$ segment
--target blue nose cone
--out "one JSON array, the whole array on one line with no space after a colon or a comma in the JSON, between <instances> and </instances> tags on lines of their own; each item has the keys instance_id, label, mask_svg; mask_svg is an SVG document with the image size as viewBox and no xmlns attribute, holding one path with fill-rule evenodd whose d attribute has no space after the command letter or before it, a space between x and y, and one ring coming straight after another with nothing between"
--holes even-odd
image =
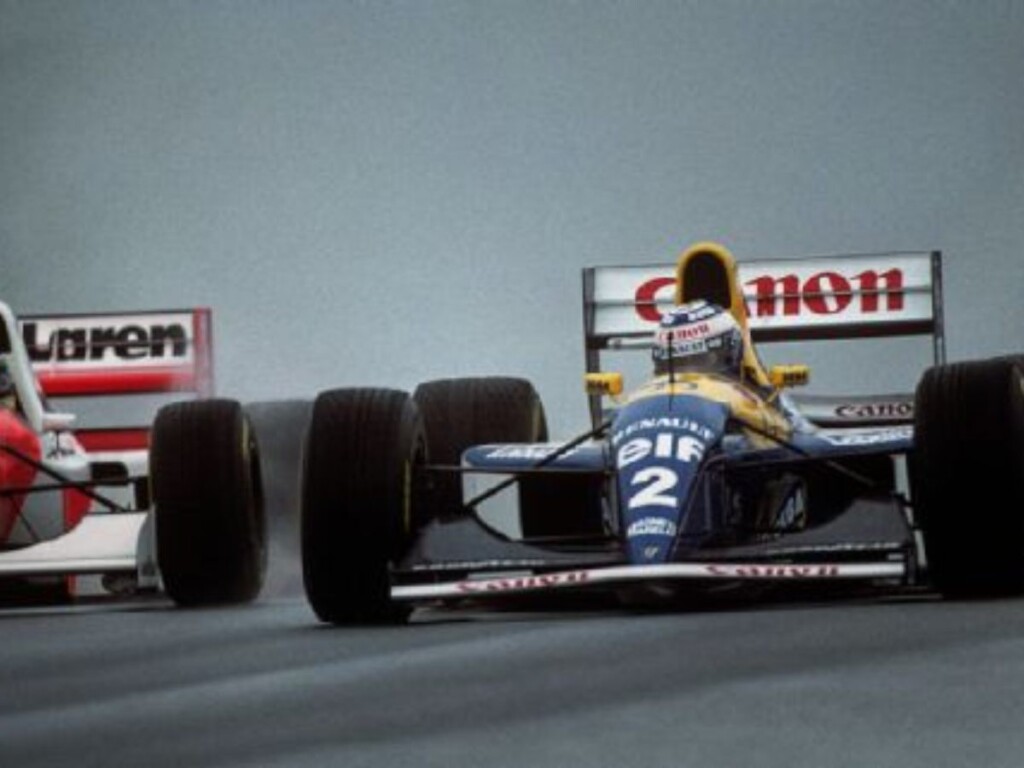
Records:
<instances>
[{"instance_id":1,"label":"blue nose cone","mask_svg":"<svg viewBox=\"0 0 1024 768\"><path fill-rule=\"evenodd\" d=\"M692 508L691 500L703 463L712 452L724 430L727 413L724 405L694 396L664 395L640 400L623 408L616 417L611 440L617 476L621 520L629 560L636 564L655 564L671 561L679 533L688 527L687 514Z\"/></svg>"}]
</instances>

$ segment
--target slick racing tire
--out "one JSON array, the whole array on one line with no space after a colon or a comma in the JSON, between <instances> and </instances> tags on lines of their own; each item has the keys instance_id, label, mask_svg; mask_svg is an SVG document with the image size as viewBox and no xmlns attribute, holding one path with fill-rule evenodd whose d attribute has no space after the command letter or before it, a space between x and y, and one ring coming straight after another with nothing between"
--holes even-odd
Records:
<instances>
[{"instance_id":1,"label":"slick racing tire","mask_svg":"<svg viewBox=\"0 0 1024 768\"><path fill-rule=\"evenodd\" d=\"M157 559L166 593L180 606L198 606L249 602L257 597L262 586L267 566L267 538L259 455L256 436L240 404L232 400L210 399L167 405L158 412L153 428L150 460L155 519Z\"/></svg>"},{"instance_id":2,"label":"slick racing tire","mask_svg":"<svg viewBox=\"0 0 1024 768\"><path fill-rule=\"evenodd\" d=\"M419 494L416 468L426 462L426 440L422 419L414 401L404 392L385 389L341 389L321 393L315 401L303 456L301 539L304 589L309 603L320 620L338 625L400 623L408 617L409 607L391 600L391 568L401 559L413 536Z\"/></svg>"},{"instance_id":3,"label":"slick racing tire","mask_svg":"<svg viewBox=\"0 0 1024 768\"><path fill-rule=\"evenodd\" d=\"M533 385L525 379L509 377L481 377L436 380L420 384L413 395L422 412L427 431L431 460L433 464L458 466L464 451L471 446L490 443L543 442L548 441L548 430L543 405ZM462 502L462 481L460 475L454 474L435 476L432 496L434 511L441 516L457 514ZM544 513L549 512L524 503L522 507L521 522L524 538L535 534L536 529L551 525Z\"/></svg>"},{"instance_id":4,"label":"slick racing tire","mask_svg":"<svg viewBox=\"0 0 1024 768\"><path fill-rule=\"evenodd\" d=\"M914 509L924 537L925 551L932 579L939 592L952 597L986 597L1024 592L1024 357L1011 357L939 366L928 370L917 387L915 403L915 451L911 458Z\"/></svg>"}]
</instances>

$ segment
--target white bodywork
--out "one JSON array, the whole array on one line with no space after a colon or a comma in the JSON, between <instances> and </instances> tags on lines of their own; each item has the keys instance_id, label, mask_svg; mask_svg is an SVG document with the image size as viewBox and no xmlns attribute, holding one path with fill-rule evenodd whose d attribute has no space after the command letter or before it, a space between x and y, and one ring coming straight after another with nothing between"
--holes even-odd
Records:
<instances>
[{"instance_id":1,"label":"white bodywork","mask_svg":"<svg viewBox=\"0 0 1024 768\"><path fill-rule=\"evenodd\" d=\"M140 561L139 552L147 551L151 554L153 548L146 546L145 537L149 534L148 512L114 514L89 514L74 528L62 536L24 548L0 554L0 575L87 574L102 574L138 570L152 573L152 568L146 569Z\"/></svg>"}]
</instances>

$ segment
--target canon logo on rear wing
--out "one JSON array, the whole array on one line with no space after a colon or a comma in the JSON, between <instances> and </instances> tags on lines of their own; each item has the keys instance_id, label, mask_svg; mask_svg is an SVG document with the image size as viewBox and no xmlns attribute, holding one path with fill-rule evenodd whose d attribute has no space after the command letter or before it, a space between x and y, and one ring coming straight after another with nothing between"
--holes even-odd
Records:
<instances>
[{"instance_id":1,"label":"canon logo on rear wing","mask_svg":"<svg viewBox=\"0 0 1024 768\"><path fill-rule=\"evenodd\" d=\"M908 252L872 255L815 257L807 259L763 260L737 263L736 279L744 297L750 328L757 340L773 340L931 334L937 347L941 346L941 262L939 253ZM584 269L585 320L588 343L595 342L598 349L608 340L643 336L650 333L662 314L674 307L676 270L670 265L622 265Z\"/></svg>"},{"instance_id":2,"label":"canon logo on rear wing","mask_svg":"<svg viewBox=\"0 0 1024 768\"><path fill-rule=\"evenodd\" d=\"M183 323L137 324L42 328L38 322L26 321L22 327L22 334L29 357L34 363L57 362L63 363L84 362L108 363L112 362L127 363L149 359L169 363L185 361L189 356L189 330Z\"/></svg>"},{"instance_id":3,"label":"canon logo on rear wing","mask_svg":"<svg viewBox=\"0 0 1024 768\"><path fill-rule=\"evenodd\" d=\"M805 276L793 273L779 275L763 274L743 281L747 312L751 319L778 317L797 317L804 314L825 316L838 315L848 312L865 315L902 312L905 308L905 273L899 267L882 271L868 269L849 276L832 270L818 272ZM674 277L654 277L638 286L635 293L636 312L641 318L650 322L658 322L661 312L659 305L671 300L675 285Z\"/></svg>"},{"instance_id":4,"label":"canon logo on rear wing","mask_svg":"<svg viewBox=\"0 0 1024 768\"><path fill-rule=\"evenodd\" d=\"M941 253L904 252L883 254L846 255L739 262L736 266L737 286L743 294L751 332L755 341L774 341L931 335L937 359L944 359L941 294ZM648 337L661 315L674 307L676 273L672 265L647 264L598 267L584 269L585 335L593 356L621 341ZM600 365L590 356L588 366Z\"/></svg>"}]
</instances>

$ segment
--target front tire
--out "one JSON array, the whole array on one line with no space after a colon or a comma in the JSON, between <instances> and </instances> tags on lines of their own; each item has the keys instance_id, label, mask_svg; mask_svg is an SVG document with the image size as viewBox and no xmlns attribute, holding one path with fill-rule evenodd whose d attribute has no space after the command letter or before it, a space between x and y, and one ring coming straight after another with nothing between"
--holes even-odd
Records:
<instances>
[{"instance_id":1,"label":"front tire","mask_svg":"<svg viewBox=\"0 0 1024 768\"><path fill-rule=\"evenodd\" d=\"M167 405L158 412L153 428L150 461L155 516L157 558L165 590L178 606L196 606L249 602L258 595L264 580L267 561L266 527L258 447L255 435L240 404L232 400L210 399Z\"/></svg>"},{"instance_id":2,"label":"front tire","mask_svg":"<svg viewBox=\"0 0 1024 768\"><path fill-rule=\"evenodd\" d=\"M1012 357L939 366L928 370L917 387L915 403L915 452L911 458L914 510L921 526L932 580L942 594L957 597L977 597L1024 592L1024 358Z\"/></svg>"},{"instance_id":3,"label":"front tire","mask_svg":"<svg viewBox=\"0 0 1024 768\"><path fill-rule=\"evenodd\" d=\"M319 620L336 624L373 624L402 622L409 616L409 606L391 601L391 571L410 542L417 516L416 467L426 462L426 442L422 419L415 404L406 393L384 389L342 389L321 393L315 401L303 459L301 538L304 588L309 602Z\"/></svg>"}]
</instances>

